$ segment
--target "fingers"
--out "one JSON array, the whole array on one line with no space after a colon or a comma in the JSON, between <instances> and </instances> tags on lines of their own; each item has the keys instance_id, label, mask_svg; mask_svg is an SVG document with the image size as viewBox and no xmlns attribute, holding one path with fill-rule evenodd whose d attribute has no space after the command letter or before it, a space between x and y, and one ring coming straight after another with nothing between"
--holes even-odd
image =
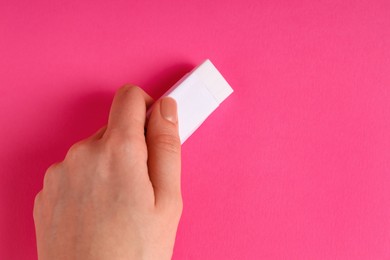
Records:
<instances>
[{"instance_id":1,"label":"fingers","mask_svg":"<svg viewBox=\"0 0 390 260\"><path fill-rule=\"evenodd\" d=\"M144 129L146 113L146 109L154 100L141 89L139 87L126 85L119 89L116 94L113 101L110 112L109 117L106 133L118 133L125 138L137 138L141 137L144 138Z\"/></svg>"},{"instance_id":2,"label":"fingers","mask_svg":"<svg viewBox=\"0 0 390 260\"><path fill-rule=\"evenodd\" d=\"M175 100L168 97L166 97L158 101L157 101L153 108L148 124L146 140L147 140L148 152L148 165L149 175L155 191L156 205L160 203L167 203L172 204L172 201L177 201L181 202L180 175L181 173L181 145L178 132L177 107Z\"/></svg>"}]
</instances>

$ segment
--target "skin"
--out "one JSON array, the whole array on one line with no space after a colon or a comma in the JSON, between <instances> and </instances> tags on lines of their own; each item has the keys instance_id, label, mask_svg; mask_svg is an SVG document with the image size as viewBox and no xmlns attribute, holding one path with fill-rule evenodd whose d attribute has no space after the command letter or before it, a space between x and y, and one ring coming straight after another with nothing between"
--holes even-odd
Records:
<instances>
[{"instance_id":1,"label":"skin","mask_svg":"<svg viewBox=\"0 0 390 260\"><path fill-rule=\"evenodd\" d=\"M88 138L73 145L69 150L64 160L49 167L44 178L43 189L36 195L33 212L36 231L38 254L40 260L80 259L84 260L155 259L171 259L178 225L182 211L182 200L180 184L181 161L176 102L170 98L163 98L154 104L149 120L145 122L147 108L152 104L153 100L139 88L134 86L124 86L117 91L113 101L107 125ZM148 129L145 135L145 125Z\"/></svg>"}]
</instances>

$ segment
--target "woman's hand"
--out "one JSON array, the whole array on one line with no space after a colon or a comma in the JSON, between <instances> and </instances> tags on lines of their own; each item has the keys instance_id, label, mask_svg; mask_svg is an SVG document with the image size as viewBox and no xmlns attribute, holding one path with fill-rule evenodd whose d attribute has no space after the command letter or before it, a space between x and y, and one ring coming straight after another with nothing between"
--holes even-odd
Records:
<instances>
[{"instance_id":1,"label":"woman's hand","mask_svg":"<svg viewBox=\"0 0 390 260\"><path fill-rule=\"evenodd\" d=\"M111 260L122 259L171 259L177 228L182 210L182 202L180 184L181 147L178 133L177 110L175 101L170 98L163 98L155 103L147 125L147 132L145 137L145 121L147 107L151 105L152 99L138 87L124 86L116 93L111 109L108 124L92 136L73 145L62 162L52 165L45 174L43 188L36 196L34 209L38 254L40 260L83 259L107 259Z\"/></svg>"}]
</instances>

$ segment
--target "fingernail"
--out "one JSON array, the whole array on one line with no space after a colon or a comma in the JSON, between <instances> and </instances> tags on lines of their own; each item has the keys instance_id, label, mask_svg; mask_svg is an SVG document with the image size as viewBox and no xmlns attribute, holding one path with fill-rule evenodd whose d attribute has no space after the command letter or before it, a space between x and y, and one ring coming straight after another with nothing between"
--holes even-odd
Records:
<instances>
[{"instance_id":1,"label":"fingernail","mask_svg":"<svg viewBox=\"0 0 390 260\"><path fill-rule=\"evenodd\" d=\"M177 115L177 108L176 101L173 99L169 97L163 97L160 103L160 110L162 117L169 121L173 123L177 123L178 120Z\"/></svg>"}]
</instances>

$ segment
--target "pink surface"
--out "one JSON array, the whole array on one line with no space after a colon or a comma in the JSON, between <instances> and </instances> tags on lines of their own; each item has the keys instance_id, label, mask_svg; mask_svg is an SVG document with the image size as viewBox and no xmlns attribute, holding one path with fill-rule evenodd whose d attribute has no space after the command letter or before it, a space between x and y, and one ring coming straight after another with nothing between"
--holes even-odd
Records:
<instances>
[{"instance_id":1,"label":"pink surface","mask_svg":"<svg viewBox=\"0 0 390 260\"><path fill-rule=\"evenodd\" d=\"M118 87L128 82L138 84L156 98L193 67L206 58L210 58L236 91L183 146L183 173L184 211L173 259L390 259L390 1L88 1L0 1L0 145L0 259L36 259L35 239L32 212L34 195L41 187L45 169L54 162L61 160L70 145L93 132L105 122L113 94Z\"/></svg>"}]
</instances>

